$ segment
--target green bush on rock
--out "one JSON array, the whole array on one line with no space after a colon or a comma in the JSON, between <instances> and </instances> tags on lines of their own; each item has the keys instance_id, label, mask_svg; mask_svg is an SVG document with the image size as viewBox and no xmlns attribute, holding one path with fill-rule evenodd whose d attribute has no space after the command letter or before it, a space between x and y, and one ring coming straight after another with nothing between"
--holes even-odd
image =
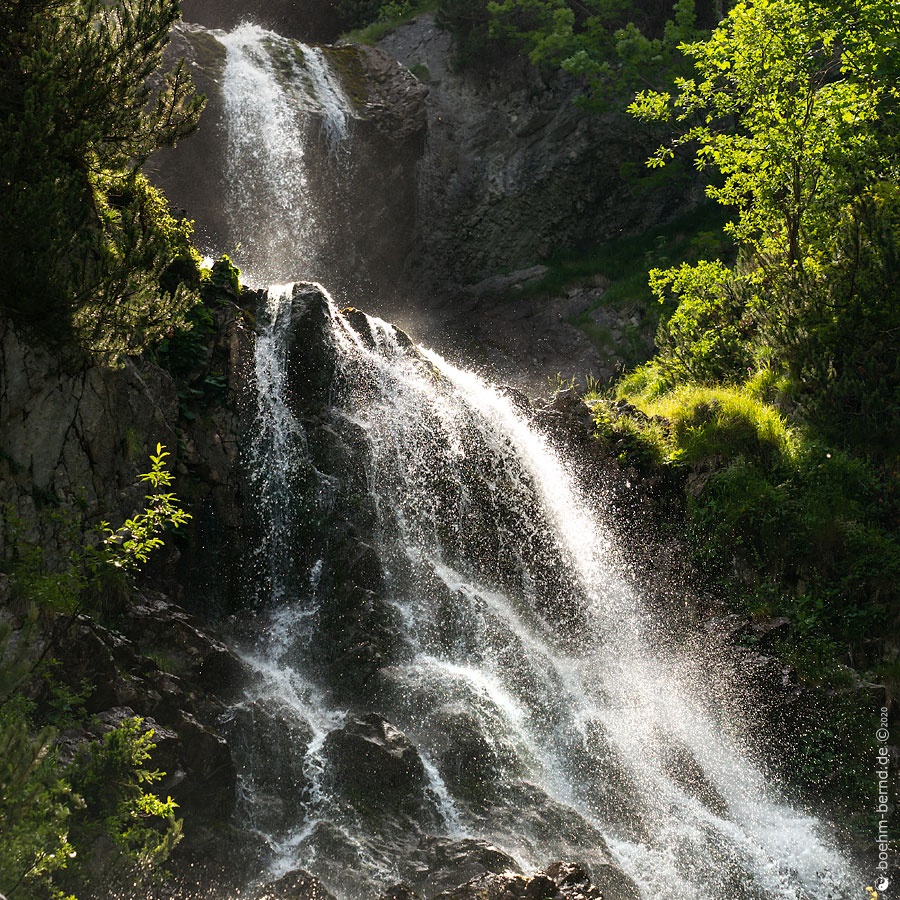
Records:
<instances>
[{"instance_id":1,"label":"green bush on rock","mask_svg":"<svg viewBox=\"0 0 900 900\"><path fill-rule=\"evenodd\" d=\"M152 787L164 774L146 767L154 747L152 730L143 727L140 719L125 719L98 740L81 743L68 766L58 759L56 725L88 727L78 696L56 684L50 674L53 650L80 613L109 613L97 602L110 572L131 573L162 543L160 535L165 527L177 527L189 517L167 489L173 479L164 466L168 453L158 444L150 471L140 477L152 488L145 509L115 530L105 523L96 535L86 538L73 523L70 536L82 538L61 565L49 566L40 548L24 540L20 529L11 529L12 555L1 566L10 575L11 591L5 618L19 623L15 632L7 621L0 622L0 822L0 893L12 900L61 900L81 891L100 871L105 879L133 878L158 867L181 837L181 823L175 817L175 802L152 794ZM51 698L39 708L25 693L36 677L49 687Z\"/></svg>"}]
</instances>

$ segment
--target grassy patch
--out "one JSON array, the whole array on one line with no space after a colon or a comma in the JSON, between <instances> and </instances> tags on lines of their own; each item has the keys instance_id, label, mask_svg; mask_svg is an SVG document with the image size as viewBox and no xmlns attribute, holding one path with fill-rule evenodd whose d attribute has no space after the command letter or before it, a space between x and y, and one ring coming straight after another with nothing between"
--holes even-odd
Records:
<instances>
[{"instance_id":1,"label":"grassy patch","mask_svg":"<svg viewBox=\"0 0 900 900\"><path fill-rule=\"evenodd\" d=\"M437 0L425 0L419 3L390 3L382 8L382 18L361 28L352 30L342 35L339 39L339 43L374 44L395 30L402 24L412 21L418 16L422 14L435 11L437 7Z\"/></svg>"},{"instance_id":2,"label":"grassy patch","mask_svg":"<svg viewBox=\"0 0 900 900\"><path fill-rule=\"evenodd\" d=\"M780 390L778 379L766 372L758 372L740 386L709 386L687 383L668 390L661 387L652 362L628 375L617 387L618 400L594 396L598 432L627 434L633 451L662 465L690 467L687 529L700 568L749 615L788 615L801 642L826 640L833 649L832 662L840 658L883 663L877 644L883 642L886 625L900 619L900 546L896 526L900 518L900 479L894 469L826 445L805 428L792 422L768 400Z\"/></svg>"},{"instance_id":3,"label":"grassy patch","mask_svg":"<svg viewBox=\"0 0 900 900\"><path fill-rule=\"evenodd\" d=\"M798 440L796 432L775 408L759 399L755 385L734 387L686 384L665 392L654 379L654 364L650 363L631 372L618 383L617 398L628 402L617 411L617 420L656 447L655 456L666 463L689 464L740 459L755 460L770 466L791 465L797 451Z\"/></svg>"}]
</instances>

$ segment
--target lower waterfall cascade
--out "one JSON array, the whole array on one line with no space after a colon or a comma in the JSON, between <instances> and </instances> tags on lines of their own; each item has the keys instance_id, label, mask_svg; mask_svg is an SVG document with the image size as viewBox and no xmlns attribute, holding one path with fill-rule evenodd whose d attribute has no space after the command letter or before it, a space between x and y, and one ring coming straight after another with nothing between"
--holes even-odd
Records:
<instances>
[{"instance_id":1,"label":"lower waterfall cascade","mask_svg":"<svg viewBox=\"0 0 900 900\"><path fill-rule=\"evenodd\" d=\"M570 463L508 395L411 341L384 321L327 305L336 367L331 401L334 414L364 434L366 479L377 521L375 550L384 570L384 593L399 646L381 668L372 697L359 697L359 709L374 708L413 745L415 758L398 806L369 809L342 786L331 743L355 718L348 704L339 703L312 650L323 640L319 592L322 571L341 567L341 559L317 559L304 571L290 563L289 537L308 507L296 497L299 467L325 506L334 486L310 464L299 423L284 403L290 323L311 301L308 286L270 288L261 310L255 360L259 395L256 435L264 541L259 551L275 565L263 579L270 597L242 656L255 675L234 715L255 729L276 728L280 736L248 741L242 764L244 811L268 847L268 872L274 877L302 867L344 899L371 897L391 883L416 881L401 847L422 846L423 838L486 841L527 872L556 859L577 859L592 871L623 870L640 892L614 894L671 900L717 897L745 900L860 897L861 881L837 848L831 827L784 802L748 758L740 738L685 660L655 647L653 619L617 565L614 545L569 472ZM294 773L294 785L279 780L280 806L273 816L272 793L262 784L279 766ZM289 743L292 762L271 758Z\"/></svg>"},{"instance_id":2,"label":"lower waterfall cascade","mask_svg":"<svg viewBox=\"0 0 900 900\"><path fill-rule=\"evenodd\" d=\"M302 282L271 286L258 307L254 367L257 402L247 463L259 538L250 552L255 618L237 645L252 676L228 717L240 764L240 815L260 842L268 879L303 868L342 900L363 900L400 881L430 897L441 886L428 872L433 860L455 846L475 847L496 866L534 871L559 858L579 861L610 900L821 900L863 897L863 881L839 848L835 828L785 801L753 759L746 737L689 655L661 647L658 623L619 564L615 543L572 474L572 463L514 397L419 345L383 320L340 308L317 286ZM317 243L325 239L305 190L309 130L278 70L304 68L304 83L316 96L336 171L349 132L350 110L321 50L293 44L255 26L243 25L224 38L233 216L245 222L252 279L313 278ZM364 573L342 609L324 599L347 562L327 534L304 537L335 505L342 479L318 469L297 406L291 355L297 329L321 300L333 365L326 388L331 430L355 435L353 471L369 541ZM353 602L381 637L366 651L365 674L353 688L325 650L329 629L355 628ZM386 746L397 778L369 783L368 760L348 747Z\"/></svg>"}]
</instances>

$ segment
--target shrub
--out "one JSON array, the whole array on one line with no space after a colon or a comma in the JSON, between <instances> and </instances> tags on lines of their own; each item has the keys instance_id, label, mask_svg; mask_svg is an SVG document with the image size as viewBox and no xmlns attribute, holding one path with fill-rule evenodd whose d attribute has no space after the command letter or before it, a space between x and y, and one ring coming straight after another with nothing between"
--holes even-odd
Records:
<instances>
[{"instance_id":1,"label":"shrub","mask_svg":"<svg viewBox=\"0 0 900 900\"><path fill-rule=\"evenodd\" d=\"M150 471L140 477L152 487L145 509L115 530L105 523L72 550L61 566L48 567L39 548L25 541L19 527L12 527L13 558L4 566L11 574L13 599L27 613L14 641L10 625L0 622L0 821L0 893L17 900L47 900L86 886L100 869L109 875L149 869L162 862L180 838L182 824L174 818L175 804L147 791L163 774L146 768L153 747L151 730L144 730L139 719L127 720L98 741L82 746L74 763L66 768L58 763L54 749L55 731L46 718L39 722L34 703L26 699L23 688L45 670L49 653L78 613L96 610L96 590L108 572L132 573L161 542L160 533L165 526L178 526L188 518L168 489L172 480L165 468L166 449L157 444ZM87 724L78 720L81 698L70 691L57 691L46 707L67 726ZM36 630L42 619L48 626L38 642ZM111 842L115 852L100 851L104 841ZM70 522L71 536L81 530ZM53 680L44 678L54 694Z\"/></svg>"}]
</instances>

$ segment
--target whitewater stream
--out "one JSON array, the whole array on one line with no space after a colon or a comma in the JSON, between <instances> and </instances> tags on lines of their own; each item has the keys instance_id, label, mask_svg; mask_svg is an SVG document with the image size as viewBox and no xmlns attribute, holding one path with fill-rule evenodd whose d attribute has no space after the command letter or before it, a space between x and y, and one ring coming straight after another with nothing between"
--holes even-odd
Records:
<instances>
[{"instance_id":1,"label":"whitewater stream","mask_svg":"<svg viewBox=\"0 0 900 900\"><path fill-rule=\"evenodd\" d=\"M329 351L335 363L328 401L332 416L362 437L361 467L372 512L372 541L383 575L382 593L398 648L380 666L377 696L358 698L358 710L376 710L412 743L421 775L402 806L375 815L343 790L326 748L356 712L314 659L323 634L321 573L340 568L340 560L301 558L294 537L311 505L326 510L338 490L333 477L314 470L304 426L292 408L290 357L296 318L310 302L308 288L272 285L259 309L255 356L256 413L248 464L259 522L259 541L253 549L254 600L261 612L241 655L255 674L233 716L245 732L241 759L241 812L264 844L269 878L302 867L344 900L377 896L379 889L413 877L410 847L488 844L527 872L559 859L577 859L606 883L611 900L639 895L647 900L821 900L864 897L862 880L838 848L833 827L785 801L756 764L737 714L719 707L716 688L687 654L659 648L658 628L620 564L613 540L573 476L572 464L516 398L411 341L387 322L327 305ZM260 279L311 278L322 229L304 187L314 128L324 131L336 174L352 130L349 106L322 52L245 24L224 38L233 216L245 224L251 274ZM315 115L304 115L301 97L315 96ZM629 876L617 885L612 871Z\"/></svg>"}]
</instances>

